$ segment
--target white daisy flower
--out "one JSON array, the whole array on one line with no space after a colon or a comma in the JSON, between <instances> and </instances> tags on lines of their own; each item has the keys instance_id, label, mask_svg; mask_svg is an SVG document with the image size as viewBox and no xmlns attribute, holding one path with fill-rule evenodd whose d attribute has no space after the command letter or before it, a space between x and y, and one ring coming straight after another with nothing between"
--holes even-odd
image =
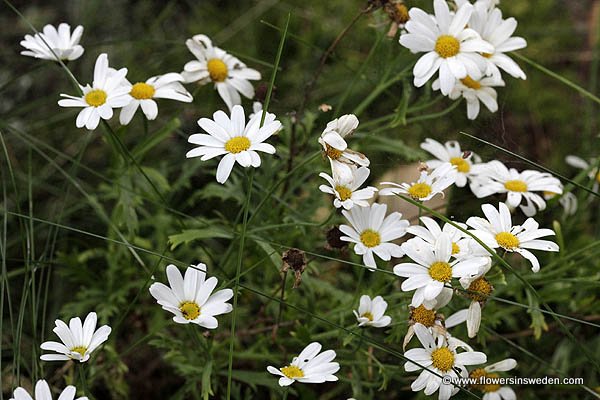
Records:
<instances>
[{"instance_id":1,"label":"white daisy flower","mask_svg":"<svg viewBox=\"0 0 600 400\"><path fill-rule=\"evenodd\" d=\"M515 78L526 79L526 75L516 62L504 53L526 48L527 44L526 40L521 37L512 36L516 29L518 24L515 18L503 19L501 10L495 7L487 1L478 1L474 6L474 10L468 23L470 28L478 32L482 39L494 46L494 50L490 52L482 52L487 62L486 75L493 75L500 77L501 73L499 68L503 70Z\"/></svg>"},{"instance_id":2,"label":"white daisy flower","mask_svg":"<svg viewBox=\"0 0 600 400\"><path fill-rule=\"evenodd\" d=\"M387 205L375 203L367 207L353 207L350 211L343 210L342 213L351 225L341 225L339 228L345 236L341 236L341 240L355 243L354 248L354 252L358 255L362 255L364 264L371 270L378 268L373 254L388 262L392 257L402 257L404 254L400 246L390 242L405 235L407 227L411 224L406 220L402 220L402 214L397 212L392 213L386 217Z\"/></svg>"},{"instance_id":3,"label":"white daisy flower","mask_svg":"<svg viewBox=\"0 0 600 400\"><path fill-rule=\"evenodd\" d=\"M353 311L357 319L359 327L370 326L377 328L382 328L388 326L391 322L391 317L384 315L387 308L388 304L380 295L372 299L367 295L362 295L360 299L358 311L354 310Z\"/></svg>"},{"instance_id":4,"label":"white daisy flower","mask_svg":"<svg viewBox=\"0 0 600 400\"><path fill-rule=\"evenodd\" d=\"M398 263L394 268L394 274L408 279L404 280L401 286L402 291L410 291L415 290L411 304L414 308L428 301L435 299L442 291L445 285L450 283L453 277L460 278L475 275L486 261L486 257L474 257L463 260L450 261L452 254L452 242L448 234L442 233L438 237L433 247L428 243L419 238L414 238L402 244L402 251L416 263Z\"/></svg>"},{"instance_id":5,"label":"white daisy flower","mask_svg":"<svg viewBox=\"0 0 600 400\"><path fill-rule=\"evenodd\" d=\"M477 172L478 164L481 163L481 158L475 153L461 150L460 144L456 141L448 141L443 144L431 138L426 138L420 147L433 155L436 159L426 161L428 168L435 169L446 163L449 163L456 167L456 186L463 187L466 185L468 178L472 177Z\"/></svg>"},{"instance_id":6,"label":"white daisy flower","mask_svg":"<svg viewBox=\"0 0 600 400\"><path fill-rule=\"evenodd\" d=\"M127 69L123 68L117 71L109 67L109 63L107 55L103 53L98 56L95 64L93 85L80 86L84 96L79 97L63 94L61 96L67 98L58 101L59 106L64 107L83 107L76 120L76 125L79 129L85 126L88 130L94 130L98 125L101 118L105 120L112 118L114 108L120 108L126 106L131 100L128 87L124 85L124 80L127 73Z\"/></svg>"},{"instance_id":7,"label":"white daisy flower","mask_svg":"<svg viewBox=\"0 0 600 400\"><path fill-rule=\"evenodd\" d=\"M297 381L301 383L322 383L326 382L337 381L338 379L334 374L339 371L340 367L337 362L332 362L336 356L335 350L327 350L321 353L322 346L319 342L314 342L305 347L298 357L294 357L291 363L287 366L278 369L271 366L266 367L269 373L280 376L279 385L283 387L288 386Z\"/></svg>"},{"instance_id":8,"label":"white daisy flower","mask_svg":"<svg viewBox=\"0 0 600 400\"><path fill-rule=\"evenodd\" d=\"M264 142L268 138L281 129L281 124L276 118L274 114L267 113L263 126L259 128L262 114L258 113L246 123L244 110L241 106L237 105L232 108L231 119L222 111L218 111L213 114L213 119L202 118L198 121L198 125L209 134L192 134L187 141L200 146L187 152L186 157L189 158L201 156L202 162L224 154L217 168L216 178L219 183L224 183L228 179L235 162L246 168L251 166L257 169L262 163L257 151L273 154L277 151L272 145Z\"/></svg>"},{"instance_id":9,"label":"white daisy flower","mask_svg":"<svg viewBox=\"0 0 600 400\"><path fill-rule=\"evenodd\" d=\"M369 159L361 153L349 149L345 138L353 133L357 128L359 124L358 118L353 114L347 114L333 120L328 123L318 140L327 156L332 163L332 170L334 162L339 162L339 169L346 168L345 175L350 177L351 173L350 166L361 166L368 167L370 163Z\"/></svg>"},{"instance_id":10,"label":"white daisy flower","mask_svg":"<svg viewBox=\"0 0 600 400\"><path fill-rule=\"evenodd\" d=\"M396 184L392 182L381 182L382 185L391 185L392 187L381 189L378 193L383 196L405 194L418 201L424 202L429 200L437 194L443 194L443 191L454 183L457 177L457 171L455 166L449 163L443 163L431 172L426 171L422 171L420 176L417 182Z\"/></svg>"},{"instance_id":11,"label":"white daisy flower","mask_svg":"<svg viewBox=\"0 0 600 400\"><path fill-rule=\"evenodd\" d=\"M322 192L335 195L334 206L337 208L343 207L344 209L348 210L355 206L366 207L369 205L368 200L372 198L377 190L375 187L369 186L362 189L358 189L364 184L368 178L370 173L369 169L365 167L361 167L357 169L352 168L353 173L350 180L347 180L344 173L339 172L336 166L340 163L336 163L331 166L335 168L332 172L333 177L325 173L321 173L318 175L327 181L330 185L320 185L319 188Z\"/></svg>"},{"instance_id":12,"label":"white daisy flower","mask_svg":"<svg viewBox=\"0 0 600 400\"><path fill-rule=\"evenodd\" d=\"M480 102L484 104L489 111L493 113L498 110L497 93L493 87L503 87L505 84L500 75L493 75L479 79L475 79L470 76L457 80L455 86L448 95L449 98L455 100L462 97L466 100L467 108L467 115L468 119L473 120L477 118L480 110ZM439 80L435 80L432 85L433 90L439 90L440 87Z\"/></svg>"},{"instance_id":13,"label":"white daisy flower","mask_svg":"<svg viewBox=\"0 0 600 400\"><path fill-rule=\"evenodd\" d=\"M492 262L489 257L488 262L480 268L479 272L475 276L462 278L460 280L460 284L466 291L463 295L472 300L469 306L469 308L457 311L446 319L445 324L446 328L450 328L464 322L466 322L469 339L475 337L479 330L481 322L481 310L488 298L494 289L491 283L483 276L491 269Z\"/></svg>"},{"instance_id":14,"label":"white daisy flower","mask_svg":"<svg viewBox=\"0 0 600 400\"><path fill-rule=\"evenodd\" d=\"M442 229L436 221L429 217L421 217L420 219L424 226L414 225L407 228L407 232L412 234L422 239L433 247L441 234L445 234L449 236L452 244L452 257L456 259L464 259L475 256L479 257L488 256L488 252L467 234L449 223L444 224ZM463 229L467 229L467 225L459 222L454 222Z\"/></svg>"},{"instance_id":15,"label":"white daisy flower","mask_svg":"<svg viewBox=\"0 0 600 400\"><path fill-rule=\"evenodd\" d=\"M529 218L521 225L512 225L510 212L507 206L503 203L499 203L498 210L490 204L486 204L482 205L482 209L487 219L476 217L471 217L467 220L467 224L475 230L471 232L475 235L490 248L502 248L506 251L519 253L531 263L533 272L538 272L540 268L539 262L533 253L531 253L528 249L558 252L560 247L555 243L547 240L540 240L539 238L556 234L552 229L539 229L539 225L533 218Z\"/></svg>"},{"instance_id":16,"label":"white daisy flower","mask_svg":"<svg viewBox=\"0 0 600 400\"><path fill-rule=\"evenodd\" d=\"M419 323L414 326L416 335L424 348L414 348L405 352L404 356L410 360L405 363L404 367L407 372L423 370L418 377L411 385L411 389L416 392L424 389L424 394L429 396L439 390L439 400L447 400L459 391L459 387L442 382L442 377L449 376L453 381L457 381L459 376L468 377L468 372L465 366L482 364L487 361L487 357L484 353L471 351L457 352L458 347L456 343L449 341L442 335L434 337L428 329Z\"/></svg>"},{"instance_id":17,"label":"white daisy flower","mask_svg":"<svg viewBox=\"0 0 600 400\"><path fill-rule=\"evenodd\" d=\"M150 293L165 310L174 314L173 321L180 324L186 324L193 323L208 329L214 329L218 327L216 316L231 312L233 308L227 301L233 297L233 291L229 289L223 289L212 294L218 283L218 279L214 277L206 279L206 265L201 263L187 268L184 277L175 265L167 265L166 272L170 287L160 283L153 283L149 289Z\"/></svg>"},{"instance_id":18,"label":"white daisy flower","mask_svg":"<svg viewBox=\"0 0 600 400\"><path fill-rule=\"evenodd\" d=\"M35 386L34 398L23 387L19 387L14 390L13 395L9 400L52 400L53 398L50 388L48 384L45 380L38 380ZM76 393L76 387L69 385L62 391L57 400L71 400L75 399ZM75 400L88 400L88 397L84 396L83 397L79 397Z\"/></svg>"},{"instance_id":19,"label":"white daisy flower","mask_svg":"<svg viewBox=\"0 0 600 400\"><path fill-rule=\"evenodd\" d=\"M187 83L197 82L202 85L213 82L219 94L230 110L236 105L241 104L240 93L247 98L254 98L254 88L249 80L261 80L261 74L257 71L248 67L237 58L229 54L223 50L213 45L210 39L205 35L196 35L186 41L186 45L190 51L197 59L189 62L185 64L184 70L181 74Z\"/></svg>"},{"instance_id":20,"label":"white daisy flower","mask_svg":"<svg viewBox=\"0 0 600 400\"><path fill-rule=\"evenodd\" d=\"M125 80L126 85L129 87L130 101L127 105L122 108L120 115L120 122L123 126L129 124L138 108L141 107L143 112L148 120L154 120L158 114L158 106L154 99L165 98L188 103L192 102L193 98L189 92L185 89L181 83L183 79L180 74L174 73L168 73L163 75L152 77L145 82L138 82L132 85L129 81Z\"/></svg>"},{"instance_id":21,"label":"white daisy flower","mask_svg":"<svg viewBox=\"0 0 600 400\"><path fill-rule=\"evenodd\" d=\"M597 192L600 187L600 169L598 166L598 158L591 158L588 162L577 156L572 155L568 155L565 159L567 164L576 168L586 170L588 171L588 177L594 182L592 188L593 192Z\"/></svg>"},{"instance_id":22,"label":"white daisy flower","mask_svg":"<svg viewBox=\"0 0 600 400\"><path fill-rule=\"evenodd\" d=\"M472 180L471 189L478 198L482 198L495 194L507 193L506 204L513 209L519 206L525 215L529 217L535 215L538 209L541 211L547 207L542 195L533 192L550 192L562 194L562 185L559 180L548 173L544 173L533 170L525 170L520 172L513 168L508 168L500 161L494 160L487 163L481 167L481 172L476 179ZM524 200L526 204L521 204Z\"/></svg>"},{"instance_id":23,"label":"white daisy flower","mask_svg":"<svg viewBox=\"0 0 600 400\"><path fill-rule=\"evenodd\" d=\"M469 377L473 379L498 379L499 375L495 372L505 372L514 369L517 365L516 360L509 358L490 365L483 368L478 368L470 372ZM512 388L493 383L486 384L484 380L481 384L472 385L472 387L481 391L484 393L483 400L517 400L516 394Z\"/></svg>"},{"instance_id":24,"label":"white daisy flower","mask_svg":"<svg viewBox=\"0 0 600 400\"><path fill-rule=\"evenodd\" d=\"M56 61L58 59L71 61L79 58L84 52L84 48L79 43L84 30L82 26L78 26L74 29L72 35L70 25L66 23L61 23L57 29L53 26L49 24L43 27L43 31L34 35L25 35L24 39L19 43L28 50L21 51L22 56L23 55L41 59Z\"/></svg>"},{"instance_id":25,"label":"white daisy flower","mask_svg":"<svg viewBox=\"0 0 600 400\"><path fill-rule=\"evenodd\" d=\"M461 6L455 14L451 14L446 1L442 0L434 0L435 17L417 8L411 8L409 12L410 19L406 24L407 34L400 35L400 44L406 47L413 53L426 52L417 62L413 69L415 87L421 87L439 70L440 87L442 94L447 95L452 91L457 79L463 79L469 76L478 79L485 68L486 63L485 58L479 53L494 53L494 47L489 43L481 39L480 35L472 29L466 27L473 11L473 6L467 2Z\"/></svg>"},{"instance_id":26,"label":"white daisy flower","mask_svg":"<svg viewBox=\"0 0 600 400\"><path fill-rule=\"evenodd\" d=\"M69 321L69 325L60 320L55 321L55 327L53 331L60 339L62 343L52 341L48 341L41 344L40 349L45 350L53 351L59 354L47 354L41 355L40 359L46 361L59 361L74 360L82 363L88 361L92 352L108 339L112 329L107 325L102 326L96 330L97 316L95 312L92 312L87 315L83 324L79 317L73 318Z\"/></svg>"}]
</instances>

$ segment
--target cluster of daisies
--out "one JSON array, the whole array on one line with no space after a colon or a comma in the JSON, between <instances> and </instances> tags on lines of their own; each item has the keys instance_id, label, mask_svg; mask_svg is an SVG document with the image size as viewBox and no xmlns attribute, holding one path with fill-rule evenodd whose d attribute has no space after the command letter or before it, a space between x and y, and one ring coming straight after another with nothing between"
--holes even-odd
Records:
<instances>
[{"instance_id":1,"label":"cluster of daisies","mask_svg":"<svg viewBox=\"0 0 600 400\"><path fill-rule=\"evenodd\" d=\"M184 88L183 83L197 83L202 86L213 82L215 88L230 110L236 105L242 104L240 94L247 98L254 97L254 88L250 81L262 78L259 72L248 67L236 57L213 45L210 39L205 35L196 35L186 41L186 45L196 59L185 64L182 73L171 72L132 83L127 78L128 68L117 69L110 67L107 54L100 54L96 59L92 83L84 85L77 83L79 93L75 95L61 94L63 98L57 103L62 107L82 108L76 119L76 127L93 130L97 128L101 120L108 120L112 118L115 110L119 110L119 121L121 125L129 124L139 107L147 120L155 120L159 114L156 99L168 99L188 103L193 101L192 95ZM83 26L77 26L71 33L71 27L63 22L58 28L48 24L39 32L34 35L26 35L21 44L25 49L21 54L41 59L56 61L74 61L83 55L84 49L79 43L83 33Z\"/></svg>"},{"instance_id":2,"label":"cluster of daisies","mask_svg":"<svg viewBox=\"0 0 600 400\"><path fill-rule=\"evenodd\" d=\"M481 323L483 307L495 288L485 274L492 270L495 253L517 253L529 262L536 273L541 265L532 251L559 251L555 242L541 239L555 233L542 227L531 217L545 209L547 198L567 199L560 182L551 175L532 170L517 171L496 160L484 162L473 152L462 151L457 141L441 143L429 138L420 146L432 155L415 182L381 182L381 189L365 185L370 176L370 161L364 154L350 149L347 141L360 124L357 117L349 113L329 122L318 139L331 171L319 175L327 182L318 188L333 197L333 204L348 222L340 226L341 240L353 244L353 249L368 270L377 271L377 260L405 259L393 267L394 274L403 278L400 290L413 293L407 313L409 328L402 344L405 349L416 335L420 345L406 351L406 372L422 371L410 387L427 395L438 392L441 400L448 399L459 391L458 377L496 377L496 372L512 370L517 363L511 358L486 366L487 356L450 334L449 329L465 322L469 338L476 337ZM224 185L237 162L242 168L260 168L260 153L274 154L277 149L266 141L283 128L276 116L257 106L247 118L239 95L252 99L255 90L250 81L261 79L260 73L214 45L206 35L196 35L185 43L196 59L187 63L182 73L169 73L132 84L127 78L127 68L111 69L107 54L98 55L91 84L79 86L79 96L62 95L60 107L83 107L76 120L76 126L94 130L102 120L111 119L115 109L120 109L120 124L127 125L139 107L149 121L158 117L157 99L166 98L187 103L193 100L183 83L213 84L230 111L216 111L211 118L200 118L197 123L203 132L188 137L193 147L185 156L206 161L220 156L215 179ZM453 98L464 97L467 101L469 119L478 116L480 100L493 112L497 109L495 86L503 85L500 69L517 78L525 79L525 73L504 53L525 47L524 39L512 36L517 24L513 18L504 19L494 0L456 1L456 10L452 12L444 0L434 0L435 16L413 7L399 42L414 52L428 52L414 65L415 86L422 86L439 70L432 87ZM167 285L156 281L149 289L150 294L177 324L194 324L206 329L218 328L218 316L231 312L232 289L217 289L218 278L206 276L206 264L188 266L184 274L174 265L166 266ZM372 201L377 196L401 196L423 204L452 186L469 187L476 197L501 196L505 202L481 206L484 217L474 216L463 222L447 222L442 225L431 217L422 217L414 226L398 212L388 213L387 205ZM86 361L108 338L112 329L106 324L97 329L97 315L92 311L83 322L77 317L66 323L58 319L53 331L61 341L43 342L40 349L53 352L41 356L42 361ZM323 350L319 342L309 343L289 364L280 368L267 367L268 372L278 376L281 387L297 382L316 383L336 381L339 368L334 350ZM27 35L22 42L24 55L61 62L75 60L85 52L79 43L84 28L61 24L57 29L49 25L34 36ZM392 320L386 313L388 303L381 297L364 295L354 313L359 328L387 328ZM482 391L486 400L517 398L512 388L483 384L470 387ZM470 301L469 306L446 317L439 311L448 305L455 294ZM42 380L35 385L36 399L51 399L48 384ZM73 400L77 390L69 385L59 399ZM15 400L32 399L22 387L14 391ZM590 164L575 158L566 160L573 165L591 170ZM512 223L514 215L520 210L526 218L521 224ZM456 380L449 383L441 378L448 376ZM596 169L590 173L600 183Z\"/></svg>"},{"instance_id":3,"label":"cluster of daisies","mask_svg":"<svg viewBox=\"0 0 600 400\"><path fill-rule=\"evenodd\" d=\"M504 19L501 10L497 8L495 0L476 0L474 4L466 0L455 0L455 10L451 10L445 0L434 0L434 15L429 14L418 8L411 8L408 12L408 20L400 37L400 44L414 53L425 53L416 63L413 69L415 87L422 87L439 71L438 78L433 81L432 88L453 99L464 98L467 104L467 115L469 119L474 119L478 116L481 102L492 112L496 112L498 108L496 87L505 86L500 69L515 78L526 79L525 73L506 53L527 47L525 39L513 35L517 27L517 21L513 18Z\"/></svg>"},{"instance_id":4,"label":"cluster of daisies","mask_svg":"<svg viewBox=\"0 0 600 400\"><path fill-rule=\"evenodd\" d=\"M528 260L534 273L540 270L540 263L531 250L558 252L558 244L541 238L555 234L552 230L543 228L531 217L547 206L542 195L549 193L559 196L563 193L562 183L549 174L531 170L517 171L496 160L485 163L474 152L462 151L458 142L450 141L443 144L428 138L420 146L436 158L427 161L416 181L403 183L383 182L380 190L372 186L363 187L369 176L369 160L365 155L350 149L347 141L360 123L355 115L345 115L328 123L318 140L331 167L331 176L325 173L319 175L329 183L320 186L321 191L333 196L333 205L341 211L348 223L340 226L341 240L352 243L354 252L361 257L365 267L372 271L377 269L376 257L384 261L404 257L408 260L393 266L394 275L404 278L400 290L413 293L408 312L409 326L403 345L407 346L415 334L423 347L407 350L406 372L423 370L411 386L414 391L423 390L427 396L439 390L439 399L448 399L459 391L458 378L495 377L494 372L512 369L517 365L511 358L486 367L469 370L467 366L485 364L488 358L482 353L476 352L466 343L450 335L449 328L466 322L469 338L476 337L480 327L483 307L495 288L485 275L492 269L494 252L516 253ZM494 195L507 196L499 205L483 204L482 209L484 217L472 216L465 222L447 222L441 225L431 217L421 217L418 225L412 225L397 212L387 213L387 205L371 201L376 196L400 195L423 204L452 186L469 187L478 198ZM387 303L381 296L362 295L355 314L359 327L386 328L392 319L386 315ZM514 391L507 387L480 384L471 387L484 392L484 399L515 399ZM439 310L449 304L455 292L470 301L469 307L455 312L446 319ZM514 224L512 213L521 210L526 218L522 224ZM414 236L401 244L393 243L407 234ZM442 381L443 376L452 378L451 382Z\"/></svg>"}]
</instances>

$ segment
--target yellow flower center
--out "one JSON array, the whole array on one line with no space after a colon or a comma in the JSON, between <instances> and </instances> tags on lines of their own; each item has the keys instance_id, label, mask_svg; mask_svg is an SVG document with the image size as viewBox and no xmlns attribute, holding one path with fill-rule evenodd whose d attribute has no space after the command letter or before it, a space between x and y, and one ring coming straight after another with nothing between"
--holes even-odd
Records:
<instances>
[{"instance_id":1,"label":"yellow flower center","mask_svg":"<svg viewBox=\"0 0 600 400\"><path fill-rule=\"evenodd\" d=\"M71 352L75 352L81 354L79 355L84 356L87 350L87 347L83 346L76 346L71 349Z\"/></svg>"},{"instance_id":2,"label":"yellow flower center","mask_svg":"<svg viewBox=\"0 0 600 400\"><path fill-rule=\"evenodd\" d=\"M434 350L431 354L432 363L434 367L443 372L447 372L453 367L455 358L453 352L446 347L441 347L441 348Z\"/></svg>"},{"instance_id":3,"label":"yellow flower center","mask_svg":"<svg viewBox=\"0 0 600 400\"><path fill-rule=\"evenodd\" d=\"M507 250L511 250L519 246L520 243L518 238L514 235L508 232L499 232L495 237L497 243L503 248Z\"/></svg>"},{"instance_id":4,"label":"yellow flower center","mask_svg":"<svg viewBox=\"0 0 600 400\"><path fill-rule=\"evenodd\" d=\"M598 183L600 183L600 172L597 173L595 178Z\"/></svg>"},{"instance_id":5,"label":"yellow flower center","mask_svg":"<svg viewBox=\"0 0 600 400\"><path fill-rule=\"evenodd\" d=\"M381 242L381 238L379 233L373 230L369 229L367 229L361 233L360 238L361 241L365 246L370 248L378 246Z\"/></svg>"},{"instance_id":6,"label":"yellow flower center","mask_svg":"<svg viewBox=\"0 0 600 400\"><path fill-rule=\"evenodd\" d=\"M482 56L489 59L490 58L493 56L493 53L481 53Z\"/></svg>"},{"instance_id":7,"label":"yellow flower center","mask_svg":"<svg viewBox=\"0 0 600 400\"><path fill-rule=\"evenodd\" d=\"M336 149L332 147L328 144L326 144L326 148L325 152L328 157L333 160L336 160L340 158L343 152L343 151Z\"/></svg>"},{"instance_id":8,"label":"yellow flower center","mask_svg":"<svg viewBox=\"0 0 600 400\"><path fill-rule=\"evenodd\" d=\"M250 141L247 137L243 136L237 136L239 137L234 137L229 140L225 143L225 150L231 153L236 154L249 149L251 145Z\"/></svg>"},{"instance_id":9,"label":"yellow flower center","mask_svg":"<svg viewBox=\"0 0 600 400\"><path fill-rule=\"evenodd\" d=\"M461 157L453 157L450 159L450 163L455 166L456 166L458 172L464 173L468 173L470 170L470 165L468 161Z\"/></svg>"},{"instance_id":10,"label":"yellow flower center","mask_svg":"<svg viewBox=\"0 0 600 400\"><path fill-rule=\"evenodd\" d=\"M439 262L439 261L432 264L429 269L429 275L435 280L442 282L449 282L452 277L452 269L449 263L445 262Z\"/></svg>"},{"instance_id":11,"label":"yellow flower center","mask_svg":"<svg viewBox=\"0 0 600 400\"><path fill-rule=\"evenodd\" d=\"M341 200L344 201L351 198L352 195L352 191L348 188L344 186L339 185L335 187L335 189L338 193Z\"/></svg>"},{"instance_id":12,"label":"yellow flower center","mask_svg":"<svg viewBox=\"0 0 600 400\"><path fill-rule=\"evenodd\" d=\"M472 371L469 375L470 378L478 380L480 383L470 385L473 387L480 390L486 393L499 391L497 390L501 389L499 384L485 384L485 381L481 380L484 378L490 378L494 379L499 377L499 375L492 373L487 373L483 368L479 368Z\"/></svg>"},{"instance_id":13,"label":"yellow flower center","mask_svg":"<svg viewBox=\"0 0 600 400\"><path fill-rule=\"evenodd\" d=\"M365 312L365 313L361 315L361 317L366 318L370 321L373 321L374 318L371 312Z\"/></svg>"},{"instance_id":14,"label":"yellow flower center","mask_svg":"<svg viewBox=\"0 0 600 400\"><path fill-rule=\"evenodd\" d=\"M471 89L478 90L482 87L480 86L482 86L480 82L473 79L469 76L464 77L466 78L461 79L461 82L467 87Z\"/></svg>"},{"instance_id":15,"label":"yellow flower center","mask_svg":"<svg viewBox=\"0 0 600 400\"><path fill-rule=\"evenodd\" d=\"M467 289L470 293L466 293L467 297L471 298L472 300L480 302L484 302L492 291L493 291L493 287L489 281L486 278L482 277L473 281Z\"/></svg>"},{"instance_id":16,"label":"yellow flower center","mask_svg":"<svg viewBox=\"0 0 600 400\"><path fill-rule=\"evenodd\" d=\"M217 58L214 58L207 61L207 68L212 81L217 82L223 82L228 76L228 68L226 64L222 60Z\"/></svg>"},{"instance_id":17,"label":"yellow flower center","mask_svg":"<svg viewBox=\"0 0 600 400\"><path fill-rule=\"evenodd\" d=\"M448 35L442 35L438 37L435 46L435 51L443 58L447 58L452 57L459 53L460 49L460 43L455 37Z\"/></svg>"},{"instance_id":18,"label":"yellow flower center","mask_svg":"<svg viewBox=\"0 0 600 400\"><path fill-rule=\"evenodd\" d=\"M419 323L427 327L432 327L434 324L436 315L435 310L431 310L427 309L424 305L420 305L419 307L411 309L410 318L414 323Z\"/></svg>"},{"instance_id":19,"label":"yellow flower center","mask_svg":"<svg viewBox=\"0 0 600 400\"><path fill-rule=\"evenodd\" d=\"M430 195L432 190L431 186L425 183L414 183L408 190L409 195L413 198L413 199L418 200L425 198Z\"/></svg>"},{"instance_id":20,"label":"yellow flower center","mask_svg":"<svg viewBox=\"0 0 600 400\"><path fill-rule=\"evenodd\" d=\"M458 254L460 252L460 248L457 243L453 242L452 243L452 255Z\"/></svg>"},{"instance_id":21,"label":"yellow flower center","mask_svg":"<svg viewBox=\"0 0 600 400\"><path fill-rule=\"evenodd\" d=\"M193 320L197 318L200 314L200 308L195 302L185 301L187 302L182 302L179 307L179 308L182 313L184 318L188 320Z\"/></svg>"},{"instance_id":22,"label":"yellow flower center","mask_svg":"<svg viewBox=\"0 0 600 400\"><path fill-rule=\"evenodd\" d=\"M515 192L526 192L528 189L527 185L524 181L520 180L508 180L510 181L506 181L504 185L507 190Z\"/></svg>"},{"instance_id":23,"label":"yellow flower center","mask_svg":"<svg viewBox=\"0 0 600 400\"><path fill-rule=\"evenodd\" d=\"M140 100L149 99L153 98L155 93L155 89L152 85L142 82L138 82L133 85L131 89L130 94L133 98Z\"/></svg>"},{"instance_id":24,"label":"yellow flower center","mask_svg":"<svg viewBox=\"0 0 600 400\"><path fill-rule=\"evenodd\" d=\"M291 365L281 368L281 372L288 378L291 379L295 379L304 377L304 373L299 367L292 365Z\"/></svg>"},{"instance_id":25,"label":"yellow flower center","mask_svg":"<svg viewBox=\"0 0 600 400\"><path fill-rule=\"evenodd\" d=\"M107 98L107 94L104 90L98 89L94 89L96 90L92 90L86 94L84 98L87 104L94 107L98 107L104 104L105 104Z\"/></svg>"}]
</instances>

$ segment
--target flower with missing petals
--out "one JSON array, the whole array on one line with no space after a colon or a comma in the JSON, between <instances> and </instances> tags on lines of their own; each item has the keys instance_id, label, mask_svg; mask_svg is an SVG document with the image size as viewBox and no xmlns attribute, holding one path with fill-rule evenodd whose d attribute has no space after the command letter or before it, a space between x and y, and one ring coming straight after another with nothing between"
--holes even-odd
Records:
<instances>
[{"instance_id":1,"label":"flower with missing petals","mask_svg":"<svg viewBox=\"0 0 600 400\"><path fill-rule=\"evenodd\" d=\"M164 98L189 103L193 100L191 94L185 89L181 83L183 79L180 74L174 73L168 73L163 75L152 77L145 82L138 82L133 85L126 80L126 84L129 88L129 92L131 99L129 103L122 108L120 115L120 123L125 126L130 122L138 108L141 107L142 111L148 120L155 120L158 114L158 107L155 99Z\"/></svg>"},{"instance_id":2,"label":"flower with missing petals","mask_svg":"<svg viewBox=\"0 0 600 400\"><path fill-rule=\"evenodd\" d=\"M261 80L261 74L256 70L249 68L241 61L218 47L212 45L212 41L205 35L199 34L187 40L186 45L190 51L197 59L186 63L181 74L187 83L197 82L202 85L213 82L216 89L228 108L232 110L233 106L241 104L240 94L247 98L254 98L254 88L250 82L252 80Z\"/></svg>"},{"instance_id":3,"label":"flower with missing petals","mask_svg":"<svg viewBox=\"0 0 600 400\"><path fill-rule=\"evenodd\" d=\"M339 379L333 374L339 371L340 367L338 363L333 361L336 356L335 350L327 350L321 353L322 345L316 341L308 345L298 356L293 358L290 364L279 369L269 365L267 369L271 374L280 376L279 385L283 387L288 386L297 381L301 383L320 383L336 381Z\"/></svg>"}]
</instances>

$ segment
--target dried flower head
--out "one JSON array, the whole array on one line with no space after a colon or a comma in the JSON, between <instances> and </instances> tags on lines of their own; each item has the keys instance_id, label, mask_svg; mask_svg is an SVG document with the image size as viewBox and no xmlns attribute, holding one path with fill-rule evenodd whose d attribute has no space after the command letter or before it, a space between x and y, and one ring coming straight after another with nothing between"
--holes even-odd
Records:
<instances>
[{"instance_id":1,"label":"dried flower head","mask_svg":"<svg viewBox=\"0 0 600 400\"><path fill-rule=\"evenodd\" d=\"M307 261L305 256L305 252L296 248L292 248L283 253L282 258L283 263L282 272L286 272L290 269L294 271L295 279L293 288L297 288L301 282L302 275L307 265Z\"/></svg>"}]
</instances>

